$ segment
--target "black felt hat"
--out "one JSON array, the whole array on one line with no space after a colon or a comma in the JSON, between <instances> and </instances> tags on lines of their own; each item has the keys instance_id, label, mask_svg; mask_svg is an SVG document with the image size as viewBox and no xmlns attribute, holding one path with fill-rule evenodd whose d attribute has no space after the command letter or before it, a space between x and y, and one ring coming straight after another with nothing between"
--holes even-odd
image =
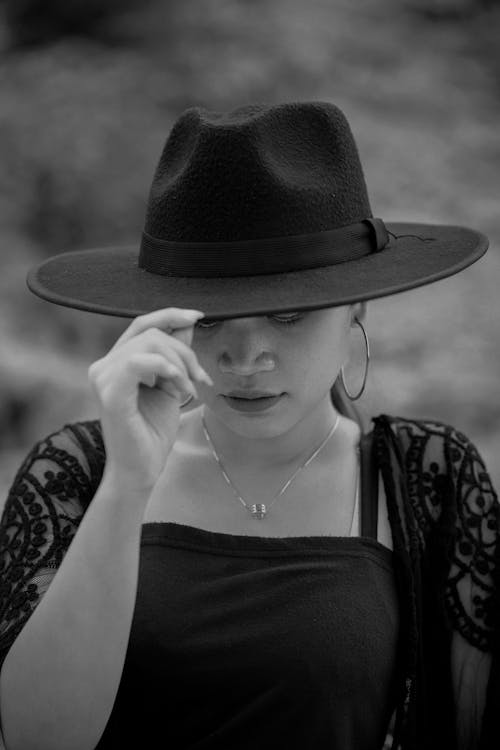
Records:
<instances>
[{"instance_id":1,"label":"black felt hat","mask_svg":"<svg viewBox=\"0 0 500 750\"><path fill-rule=\"evenodd\" d=\"M132 317L165 307L199 308L210 318L235 317L336 306L393 294L450 276L478 260L488 247L488 239L480 232L464 227L407 223L387 223L372 216L358 151L347 120L335 105L321 101L272 105L251 105L223 113L192 107L177 119L167 139L152 183L140 245L101 248L67 252L51 257L28 272L27 283L32 292L53 303L103 314Z\"/></svg>"}]
</instances>

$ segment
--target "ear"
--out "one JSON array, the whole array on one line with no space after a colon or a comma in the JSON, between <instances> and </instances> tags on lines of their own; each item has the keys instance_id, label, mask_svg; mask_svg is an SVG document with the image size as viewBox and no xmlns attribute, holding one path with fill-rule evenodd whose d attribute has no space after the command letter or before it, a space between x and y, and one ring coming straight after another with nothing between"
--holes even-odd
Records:
<instances>
[{"instance_id":1,"label":"ear","mask_svg":"<svg viewBox=\"0 0 500 750\"><path fill-rule=\"evenodd\" d=\"M366 317L367 311L367 304L364 300L363 302L355 303L350 306L350 312L351 326L355 326L355 319L357 319L363 323Z\"/></svg>"}]
</instances>

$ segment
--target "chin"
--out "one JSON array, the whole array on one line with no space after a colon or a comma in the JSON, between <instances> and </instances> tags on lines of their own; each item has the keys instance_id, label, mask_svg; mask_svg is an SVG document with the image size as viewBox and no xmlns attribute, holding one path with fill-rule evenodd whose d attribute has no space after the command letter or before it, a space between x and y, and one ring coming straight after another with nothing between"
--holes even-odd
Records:
<instances>
[{"instance_id":1,"label":"chin","mask_svg":"<svg viewBox=\"0 0 500 750\"><path fill-rule=\"evenodd\" d=\"M227 404L222 397L214 403L206 405L215 415L219 421L223 422L232 431L242 436L248 437L265 438L278 436L290 429L294 421L291 417L290 408L283 409L283 400L274 407L261 411L241 412Z\"/></svg>"}]
</instances>

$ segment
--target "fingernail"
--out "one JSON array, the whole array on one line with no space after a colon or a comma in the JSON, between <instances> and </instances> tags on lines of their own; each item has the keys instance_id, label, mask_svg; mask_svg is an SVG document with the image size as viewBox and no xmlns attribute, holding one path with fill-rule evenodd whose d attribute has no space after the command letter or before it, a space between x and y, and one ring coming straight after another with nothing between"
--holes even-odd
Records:
<instances>
[{"instance_id":1,"label":"fingernail","mask_svg":"<svg viewBox=\"0 0 500 750\"><path fill-rule=\"evenodd\" d=\"M211 378L202 367L198 368L198 376L200 380L202 380L208 384L208 385L213 386L214 384L213 380Z\"/></svg>"},{"instance_id":2,"label":"fingernail","mask_svg":"<svg viewBox=\"0 0 500 750\"><path fill-rule=\"evenodd\" d=\"M190 383L186 390L185 394L183 394L183 401L184 399L185 401L188 396L192 396L193 398L198 399L198 393L195 387L192 383Z\"/></svg>"},{"instance_id":3,"label":"fingernail","mask_svg":"<svg viewBox=\"0 0 500 750\"><path fill-rule=\"evenodd\" d=\"M185 313L190 316L198 318L203 317L204 317L205 314L201 311L195 310L185 310Z\"/></svg>"}]
</instances>

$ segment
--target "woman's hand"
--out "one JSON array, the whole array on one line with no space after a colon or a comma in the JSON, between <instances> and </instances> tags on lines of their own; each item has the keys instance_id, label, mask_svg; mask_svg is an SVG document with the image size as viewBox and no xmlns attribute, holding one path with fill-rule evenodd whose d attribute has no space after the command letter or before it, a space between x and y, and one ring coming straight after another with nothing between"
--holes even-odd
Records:
<instances>
[{"instance_id":1,"label":"woman's hand","mask_svg":"<svg viewBox=\"0 0 500 750\"><path fill-rule=\"evenodd\" d=\"M202 312L175 308L166 308L135 318L107 354L89 366L88 374L90 382L99 404L102 429L106 452L106 472L125 489L149 493L157 481L175 441L180 421L180 405L191 394L197 396L195 382L214 384L199 364L191 345L195 322L204 316Z\"/></svg>"}]
</instances>

